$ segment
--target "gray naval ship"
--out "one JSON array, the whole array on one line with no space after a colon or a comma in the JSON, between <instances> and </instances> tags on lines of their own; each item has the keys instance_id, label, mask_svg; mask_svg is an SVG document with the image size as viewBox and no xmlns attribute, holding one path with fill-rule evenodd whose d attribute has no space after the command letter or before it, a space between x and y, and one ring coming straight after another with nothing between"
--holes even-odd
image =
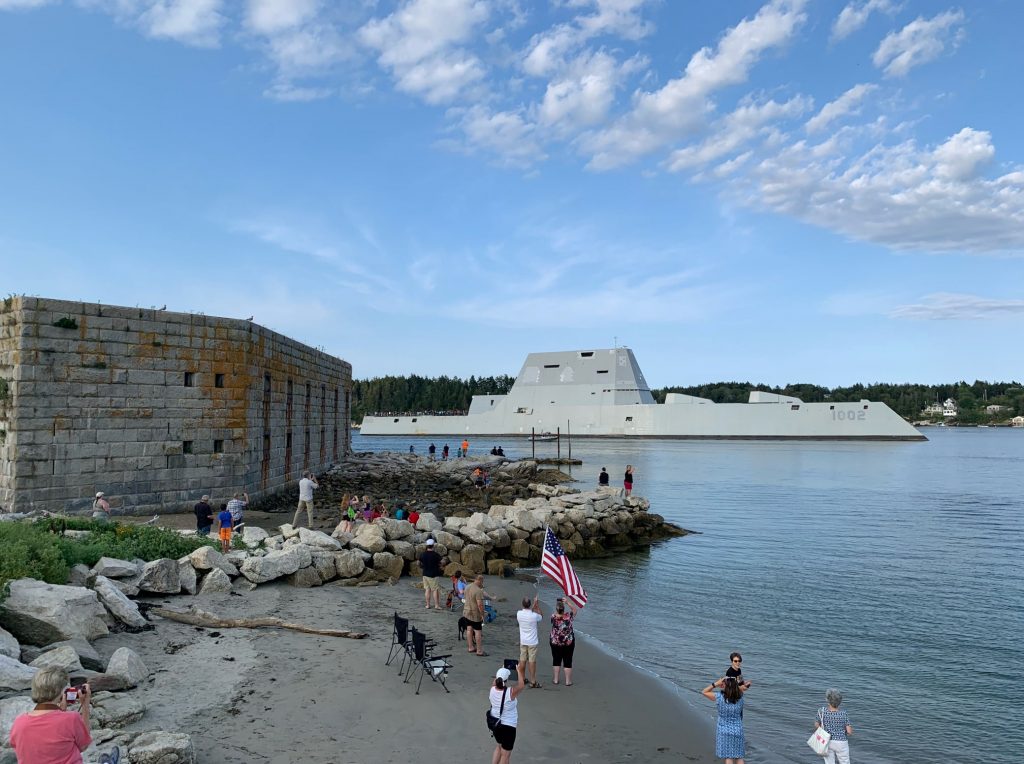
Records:
<instances>
[{"instance_id":1,"label":"gray naval ship","mask_svg":"<svg viewBox=\"0 0 1024 764\"><path fill-rule=\"evenodd\" d=\"M451 435L510 436L560 432L580 436L700 439L927 440L922 434L883 403L870 401L806 403L799 398L758 391L751 392L747 403L720 404L704 398L681 394L667 394L665 404L656 403L631 350L622 346L614 349L529 353L508 395L475 395L466 415L365 416L361 426L362 435Z\"/></svg>"}]
</instances>

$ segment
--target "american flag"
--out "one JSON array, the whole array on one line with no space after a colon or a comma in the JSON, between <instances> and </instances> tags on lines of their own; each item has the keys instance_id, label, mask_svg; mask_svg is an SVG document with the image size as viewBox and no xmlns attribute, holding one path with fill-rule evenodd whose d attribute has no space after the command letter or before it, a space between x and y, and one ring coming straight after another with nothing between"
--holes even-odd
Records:
<instances>
[{"instance_id":1,"label":"american flag","mask_svg":"<svg viewBox=\"0 0 1024 764\"><path fill-rule=\"evenodd\" d=\"M558 540L550 528L547 528L545 541L541 561L541 569L561 587L568 599L581 608L587 603L587 595L574 571L573 567Z\"/></svg>"}]
</instances>

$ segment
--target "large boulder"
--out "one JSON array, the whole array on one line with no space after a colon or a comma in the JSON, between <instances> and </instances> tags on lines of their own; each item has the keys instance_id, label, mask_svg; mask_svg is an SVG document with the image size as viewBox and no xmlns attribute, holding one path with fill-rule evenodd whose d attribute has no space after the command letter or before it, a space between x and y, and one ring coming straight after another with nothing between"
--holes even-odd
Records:
<instances>
[{"instance_id":1,"label":"large boulder","mask_svg":"<svg viewBox=\"0 0 1024 764\"><path fill-rule=\"evenodd\" d=\"M411 561L416 559L416 548L413 544L406 541L396 540L387 542L387 551L405 559ZM439 552L443 556L444 553Z\"/></svg>"},{"instance_id":2,"label":"large boulder","mask_svg":"<svg viewBox=\"0 0 1024 764\"><path fill-rule=\"evenodd\" d=\"M105 669L106 662L89 642L79 638L55 643L42 647L26 645L22 647L20 659L22 663L30 664L36 659L47 652L60 647L70 647L76 652L83 668L87 670L101 672Z\"/></svg>"},{"instance_id":3,"label":"large boulder","mask_svg":"<svg viewBox=\"0 0 1024 764\"><path fill-rule=\"evenodd\" d=\"M386 538L382 528L375 524L361 524L358 527L355 535L350 542L350 546L356 547L370 553L374 553L383 552L386 547Z\"/></svg>"},{"instance_id":4,"label":"large boulder","mask_svg":"<svg viewBox=\"0 0 1024 764\"><path fill-rule=\"evenodd\" d=\"M132 742L129 749L129 761L133 764L195 764L196 757L191 739L188 734L159 731L149 731L138 735Z\"/></svg>"},{"instance_id":5,"label":"large boulder","mask_svg":"<svg viewBox=\"0 0 1024 764\"><path fill-rule=\"evenodd\" d=\"M93 693L91 719L93 726L109 729L123 728L142 719L146 709L143 703L127 694L114 693L104 691Z\"/></svg>"},{"instance_id":6,"label":"large boulder","mask_svg":"<svg viewBox=\"0 0 1024 764\"><path fill-rule=\"evenodd\" d=\"M203 578L198 593L202 595L214 593L223 593L232 591L232 582L228 575L218 568L214 568Z\"/></svg>"},{"instance_id":7,"label":"large boulder","mask_svg":"<svg viewBox=\"0 0 1024 764\"><path fill-rule=\"evenodd\" d=\"M135 562L106 557L101 557L97 563L93 566L92 571L96 576L104 576L108 578L122 578L134 576L140 571Z\"/></svg>"},{"instance_id":8,"label":"large boulder","mask_svg":"<svg viewBox=\"0 0 1024 764\"><path fill-rule=\"evenodd\" d=\"M483 546L490 546L493 542L487 534L481 530L467 525L460 530L461 536L472 544Z\"/></svg>"},{"instance_id":9,"label":"large boulder","mask_svg":"<svg viewBox=\"0 0 1024 764\"><path fill-rule=\"evenodd\" d=\"M360 576L363 572L366 566L362 555L358 552L354 550L347 550L334 553L335 564L338 576L341 578L354 578Z\"/></svg>"},{"instance_id":10,"label":"large boulder","mask_svg":"<svg viewBox=\"0 0 1024 764\"><path fill-rule=\"evenodd\" d=\"M266 541L269 537L269 533L265 530L256 526L251 526L245 525L242 530L242 539L246 546L250 548L254 548Z\"/></svg>"},{"instance_id":11,"label":"large boulder","mask_svg":"<svg viewBox=\"0 0 1024 764\"><path fill-rule=\"evenodd\" d=\"M409 521L386 518L375 523L381 526L388 540L395 540L404 539L416 533L416 529Z\"/></svg>"},{"instance_id":12,"label":"large boulder","mask_svg":"<svg viewBox=\"0 0 1024 764\"><path fill-rule=\"evenodd\" d=\"M86 565L80 563L71 567L66 585L84 587L90 587L95 577L95 573Z\"/></svg>"},{"instance_id":13,"label":"large boulder","mask_svg":"<svg viewBox=\"0 0 1024 764\"><path fill-rule=\"evenodd\" d=\"M532 532L541 529L543 525L532 511L523 509L513 509L508 512L506 516L511 525L528 532Z\"/></svg>"},{"instance_id":14,"label":"large boulder","mask_svg":"<svg viewBox=\"0 0 1024 764\"><path fill-rule=\"evenodd\" d=\"M342 545L340 542L329 535L320 531L314 530L304 527L299 527L298 532L299 540L305 545L316 548L333 551L342 550Z\"/></svg>"},{"instance_id":15,"label":"large boulder","mask_svg":"<svg viewBox=\"0 0 1024 764\"><path fill-rule=\"evenodd\" d=\"M41 654L31 662L31 666L38 669L54 666L63 668L70 673L79 672L84 670L77 653L72 647L64 645L45 652Z\"/></svg>"},{"instance_id":16,"label":"large boulder","mask_svg":"<svg viewBox=\"0 0 1024 764\"><path fill-rule=\"evenodd\" d=\"M78 638L92 640L107 634L106 612L94 591L84 588L48 584L32 579L19 579L9 583L9 596L0 603L0 624L23 644L44 645L57 641Z\"/></svg>"},{"instance_id":17,"label":"large boulder","mask_svg":"<svg viewBox=\"0 0 1024 764\"><path fill-rule=\"evenodd\" d=\"M482 546L475 544L467 544L461 551L461 566L463 571L466 575L481 573L485 572L485 560L486 554L485 550Z\"/></svg>"},{"instance_id":18,"label":"large boulder","mask_svg":"<svg viewBox=\"0 0 1024 764\"><path fill-rule=\"evenodd\" d=\"M277 527L284 539L298 538L299 534L299 528L296 527L289 523L287 523Z\"/></svg>"},{"instance_id":19,"label":"large boulder","mask_svg":"<svg viewBox=\"0 0 1024 764\"><path fill-rule=\"evenodd\" d=\"M421 531L430 532L443 529L443 525L433 513L426 512L420 515L416 524L416 529Z\"/></svg>"},{"instance_id":20,"label":"large boulder","mask_svg":"<svg viewBox=\"0 0 1024 764\"><path fill-rule=\"evenodd\" d=\"M177 560L179 579L181 591L191 595L195 594L197 590L197 576L195 568L191 564L190 557L186 556Z\"/></svg>"},{"instance_id":21,"label":"large boulder","mask_svg":"<svg viewBox=\"0 0 1024 764\"><path fill-rule=\"evenodd\" d=\"M329 581L337 577L337 571L335 563L334 552L315 548L311 550L311 564L323 582Z\"/></svg>"},{"instance_id":22,"label":"large boulder","mask_svg":"<svg viewBox=\"0 0 1024 764\"><path fill-rule=\"evenodd\" d=\"M250 557L243 563L241 572L244 577L252 583L259 584L291 574L303 567L310 565L312 560L308 549L302 546L294 546L283 550L271 552L262 557ZM305 565L302 564L303 560L302 551L305 551Z\"/></svg>"},{"instance_id":23,"label":"large boulder","mask_svg":"<svg viewBox=\"0 0 1024 764\"><path fill-rule=\"evenodd\" d=\"M236 577L239 573L238 569L219 551L210 546L203 546L193 551L189 556L192 566L199 571L210 570L216 568L221 570L230 577Z\"/></svg>"},{"instance_id":24,"label":"large boulder","mask_svg":"<svg viewBox=\"0 0 1024 764\"><path fill-rule=\"evenodd\" d=\"M149 676L149 671L137 653L126 647L120 647L113 654L108 662L106 673L127 679L131 686L135 686L146 680Z\"/></svg>"},{"instance_id":25,"label":"large boulder","mask_svg":"<svg viewBox=\"0 0 1024 764\"><path fill-rule=\"evenodd\" d=\"M0 748L10 744L9 737L11 727L15 719L22 714L31 711L35 708L35 703L27 696L19 696L0 700Z\"/></svg>"},{"instance_id":26,"label":"large boulder","mask_svg":"<svg viewBox=\"0 0 1024 764\"><path fill-rule=\"evenodd\" d=\"M0 628L0 655L16 659L20 657L21 648L14 636L2 628Z\"/></svg>"},{"instance_id":27,"label":"large boulder","mask_svg":"<svg viewBox=\"0 0 1024 764\"><path fill-rule=\"evenodd\" d=\"M176 594L181 591L181 587L177 561L167 558L163 558L146 563L143 567L139 587L141 591L160 594Z\"/></svg>"},{"instance_id":28,"label":"large boulder","mask_svg":"<svg viewBox=\"0 0 1024 764\"><path fill-rule=\"evenodd\" d=\"M4 656L0 656L0 690L22 690L27 689L31 686L32 678L39 669L23 664L17 660Z\"/></svg>"},{"instance_id":29,"label":"large boulder","mask_svg":"<svg viewBox=\"0 0 1024 764\"><path fill-rule=\"evenodd\" d=\"M119 621L127 626L136 629L144 628L148 623L141 614L137 605L115 586L112 581L104 576L97 576L94 589L100 600L110 613Z\"/></svg>"},{"instance_id":30,"label":"large boulder","mask_svg":"<svg viewBox=\"0 0 1024 764\"><path fill-rule=\"evenodd\" d=\"M509 546L511 542L510 536L505 528L498 528L487 533L487 535L495 547L500 548L504 548Z\"/></svg>"},{"instance_id":31,"label":"large boulder","mask_svg":"<svg viewBox=\"0 0 1024 764\"><path fill-rule=\"evenodd\" d=\"M443 530L438 530L432 534L437 543L444 546L451 551L460 551L464 545L463 539L456 535Z\"/></svg>"},{"instance_id":32,"label":"large boulder","mask_svg":"<svg viewBox=\"0 0 1024 764\"><path fill-rule=\"evenodd\" d=\"M323 581L319 573L312 565L298 570L286 576L285 581L290 585L299 588L309 588L323 585Z\"/></svg>"},{"instance_id":33,"label":"large boulder","mask_svg":"<svg viewBox=\"0 0 1024 764\"><path fill-rule=\"evenodd\" d=\"M404 566L404 559L394 554L387 552L374 553L373 560L373 566L374 570L383 575L397 580L401 576Z\"/></svg>"},{"instance_id":34,"label":"large boulder","mask_svg":"<svg viewBox=\"0 0 1024 764\"><path fill-rule=\"evenodd\" d=\"M486 533L500 527L499 523L487 513L480 512L476 512L468 518L466 525L468 527L477 529Z\"/></svg>"}]
</instances>

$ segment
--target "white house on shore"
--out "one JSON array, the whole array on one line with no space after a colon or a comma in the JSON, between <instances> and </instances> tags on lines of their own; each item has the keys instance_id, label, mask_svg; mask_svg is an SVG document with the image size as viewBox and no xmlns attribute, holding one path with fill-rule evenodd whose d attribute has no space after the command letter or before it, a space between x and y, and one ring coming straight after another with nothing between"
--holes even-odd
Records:
<instances>
[{"instance_id":1,"label":"white house on shore","mask_svg":"<svg viewBox=\"0 0 1024 764\"><path fill-rule=\"evenodd\" d=\"M995 415L1003 412L1009 410L1009 406L996 404L993 404L986 406L986 413L990 415Z\"/></svg>"},{"instance_id":2,"label":"white house on shore","mask_svg":"<svg viewBox=\"0 0 1024 764\"><path fill-rule=\"evenodd\" d=\"M1012 427L1020 427L1024 428L1024 416L1015 416L1011 421Z\"/></svg>"},{"instance_id":3,"label":"white house on shore","mask_svg":"<svg viewBox=\"0 0 1024 764\"><path fill-rule=\"evenodd\" d=\"M953 398L948 398L941 404L937 402L926 407L922 412L924 416L933 415L941 415L946 418L955 418L958 414L958 407L956 402Z\"/></svg>"}]
</instances>

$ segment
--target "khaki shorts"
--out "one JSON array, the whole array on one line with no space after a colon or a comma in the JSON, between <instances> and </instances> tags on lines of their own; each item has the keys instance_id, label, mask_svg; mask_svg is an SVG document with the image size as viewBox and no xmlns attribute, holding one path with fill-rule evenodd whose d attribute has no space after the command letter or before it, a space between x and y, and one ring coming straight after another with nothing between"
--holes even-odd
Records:
<instances>
[{"instance_id":1,"label":"khaki shorts","mask_svg":"<svg viewBox=\"0 0 1024 764\"><path fill-rule=\"evenodd\" d=\"M520 645L520 662L531 662L535 663L537 661L538 645Z\"/></svg>"},{"instance_id":2,"label":"khaki shorts","mask_svg":"<svg viewBox=\"0 0 1024 764\"><path fill-rule=\"evenodd\" d=\"M440 591L439 577L431 577L423 576L422 579L424 585L424 589L430 591Z\"/></svg>"}]
</instances>

